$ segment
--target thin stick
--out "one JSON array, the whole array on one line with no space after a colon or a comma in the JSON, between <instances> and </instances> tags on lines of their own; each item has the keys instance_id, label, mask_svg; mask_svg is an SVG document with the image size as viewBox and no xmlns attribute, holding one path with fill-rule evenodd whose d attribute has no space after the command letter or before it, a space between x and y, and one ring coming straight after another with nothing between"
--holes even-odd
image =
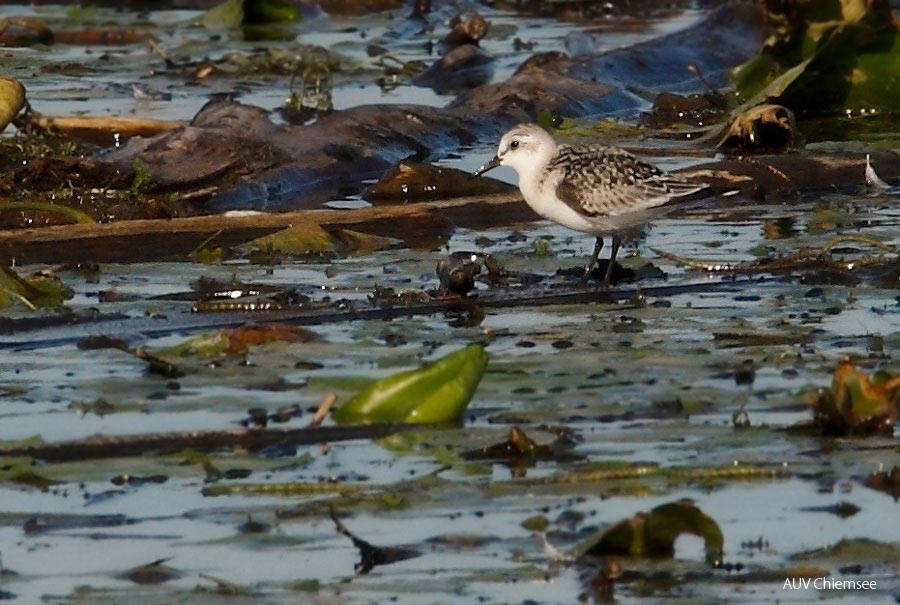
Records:
<instances>
[{"instance_id":1,"label":"thin stick","mask_svg":"<svg viewBox=\"0 0 900 605\"><path fill-rule=\"evenodd\" d=\"M313 418L307 427L319 427L337 400L337 395L333 392L329 392L323 399Z\"/></svg>"}]
</instances>

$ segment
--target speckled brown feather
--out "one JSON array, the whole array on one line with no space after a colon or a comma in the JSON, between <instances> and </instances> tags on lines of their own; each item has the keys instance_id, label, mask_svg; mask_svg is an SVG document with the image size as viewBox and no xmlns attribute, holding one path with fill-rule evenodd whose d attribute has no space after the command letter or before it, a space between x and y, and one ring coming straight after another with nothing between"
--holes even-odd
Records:
<instances>
[{"instance_id":1,"label":"speckled brown feather","mask_svg":"<svg viewBox=\"0 0 900 605\"><path fill-rule=\"evenodd\" d=\"M642 211L662 205L676 198L686 196L703 189L704 185L684 181L648 163L644 162L622 149L595 145L560 145L556 154L546 166L547 179L556 179L556 194L559 199L577 212L588 217L611 216Z\"/></svg>"}]
</instances>

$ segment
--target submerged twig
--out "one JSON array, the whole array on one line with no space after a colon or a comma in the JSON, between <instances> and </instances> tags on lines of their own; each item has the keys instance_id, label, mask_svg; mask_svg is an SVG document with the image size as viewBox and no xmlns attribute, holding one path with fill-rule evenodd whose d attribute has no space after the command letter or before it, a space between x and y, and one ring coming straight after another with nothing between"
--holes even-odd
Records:
<instances>
[{"instance_id":1,"label":"submerged twig","mask_svg":"<svg viewBox=\"0 0 900 605\"><path fill-rule=\"evenodd\" d=\"M348 530L338 517L333 504L329 509L330 516L335 525L338 532L351 539L354 545L360 552L360 562L355 565L355 571L362 575L366 574L376 566L386 565L420 556L419 552L413 548L401 547L382 547L374 545L358 537Z\"/></svg>"},{"instance_id":2,"label":"submerged twig","mask_svg":"<svg viewBox=\"0 0 900 605\"><path fill-rule=\"evenodd\" d=\"M329 392L324 398L320 404L313 418L308 425L310 427L319 427L337 400L337 395L333 392Z\"/></svg>"},{"instance_id":3,"label":"submerged twig","mask_svg":"<svg viewBox=\"0 0 900 605\"><path fill-rule=\"evenodd\" d=\"M257 318L264 311L266 320L289 323L295 325L322 325L346 321L379 320L437 314L461 307L459 296L420 303L370 306L359 308L338 303L285 309L276 303L263 303L263 308L268 310L249 313L239 312L171 314L163 320L143 318L106 320L74 326L60 320L62 330L51 324L34 329L28 324L18 324L8 327L5 334L0 333L0 348L36 348L81 340L92 334L107 331L122 334L139 334L145 336L223 328L240 325ZM591 286L538 288L480 293L477 302L482 308L493 309L572 304L618 304L614 308L619 311L631 305L639 290L644 299L700 292L740 291L740 285L730 281L651 286L642 288L600 289Z\"/></svg>"},{"instance_id":4,"label":"submerged twig","mask_svg":"<svg viewBox=\"0 0 900 605\"><path fill-rule=\"evenodd\" d=\"M828 267L849 270L855 267L873 265L885 262L883 255L867 255L853 261L838 261L831 258L830 251L837 246L849 242L861 243L900 257L900 247L890 245L870 237L855 235L840 235L834 237L820 248L806 248L776 259L769 259L761 262L747 263L724 263L717 261L706 261L678 255L655 248L650 248L654 253L664 258L691 268L713 273L749 273L779 271L787 271L803 269L809 261L815 261L817 268L821 268L823 264Z\"/></svg>"},{"instance_id":5,"label":"submerged twig","mask_svg":"<svg viewBox=\"0 0 900 605\"><path fill-rule=\"evenodd\" d=\"M252 451L280 443L289 443L295 445L312 445L318 443L362 439L374 439L383 437L415 427L421 429L422 424L392 423L365 425L331 426L285 430L267 429L242 429L203 431L189 431L113 436L96 436L80 439L35 445L26 445L0 448L0 456L22 456L54 462L140 455L149 453L170 453L188 449L199 451L210 451L239 448Z\"/></svg>"},{"instance_id":6,"label":"submerged twig","mask_svg":"<svg viewBox=\"0 0 900 605\"><path fill-rule=\"evenodd\" d=\"M763 466L748 464L700 468L678 467L661 467L654 465L637 465L623 468L581 471L560 474L544 479L534 480L538 484L577 484L657 477L672 481L742 480L789 478L794 474L783 466Z\"/></svg>"}]
</instances>

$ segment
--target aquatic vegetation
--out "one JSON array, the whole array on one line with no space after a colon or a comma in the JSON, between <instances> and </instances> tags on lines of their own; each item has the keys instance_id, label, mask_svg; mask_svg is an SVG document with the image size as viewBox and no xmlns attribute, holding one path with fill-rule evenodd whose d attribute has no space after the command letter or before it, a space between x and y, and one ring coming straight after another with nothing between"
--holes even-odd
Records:
<instances>
[{"instance_id":1,"label":"aquatic vegetation","mask_svg":"<svg viewBox=\"0 0 900 605\"><path fill-rule=\"evenodd\" d=\"M339 407L333 414L334 419L340 423L381 422L399 422L432 423L451 422L460 418L473 395L488 363L488 356L480 345L471 345L458 351L451 353L421 369L396 374L380 380Z\"/></svg>"}]
</instances>

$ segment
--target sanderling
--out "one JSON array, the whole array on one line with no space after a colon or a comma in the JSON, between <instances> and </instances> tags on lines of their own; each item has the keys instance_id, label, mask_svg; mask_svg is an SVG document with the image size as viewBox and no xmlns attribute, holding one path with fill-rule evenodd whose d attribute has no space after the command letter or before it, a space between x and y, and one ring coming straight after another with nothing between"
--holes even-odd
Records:
<instances>
[{"instance_id":1,"label":"sanderling","mask_svg":"<svg viewBox=\"0 0 900 605\"><path fill-rule=\"evenodd\" d=\"M518 173L520 190L526 202L541 216L574 230L595 235L596 243L584 275L591 273L603 245L603 237L609 235L613 239L610 259L603 281L609 283L614 262L621 243L620 232L641 225L671 209L663 207L672 200L693 194L706 188L706 184L688 182L639 159L621 148L588 144L558 145L547 131L535 124L520 124L502 136L496 157L475 171L476 176L502 165L511 167Z\"/></svg>"}]
</instances>

